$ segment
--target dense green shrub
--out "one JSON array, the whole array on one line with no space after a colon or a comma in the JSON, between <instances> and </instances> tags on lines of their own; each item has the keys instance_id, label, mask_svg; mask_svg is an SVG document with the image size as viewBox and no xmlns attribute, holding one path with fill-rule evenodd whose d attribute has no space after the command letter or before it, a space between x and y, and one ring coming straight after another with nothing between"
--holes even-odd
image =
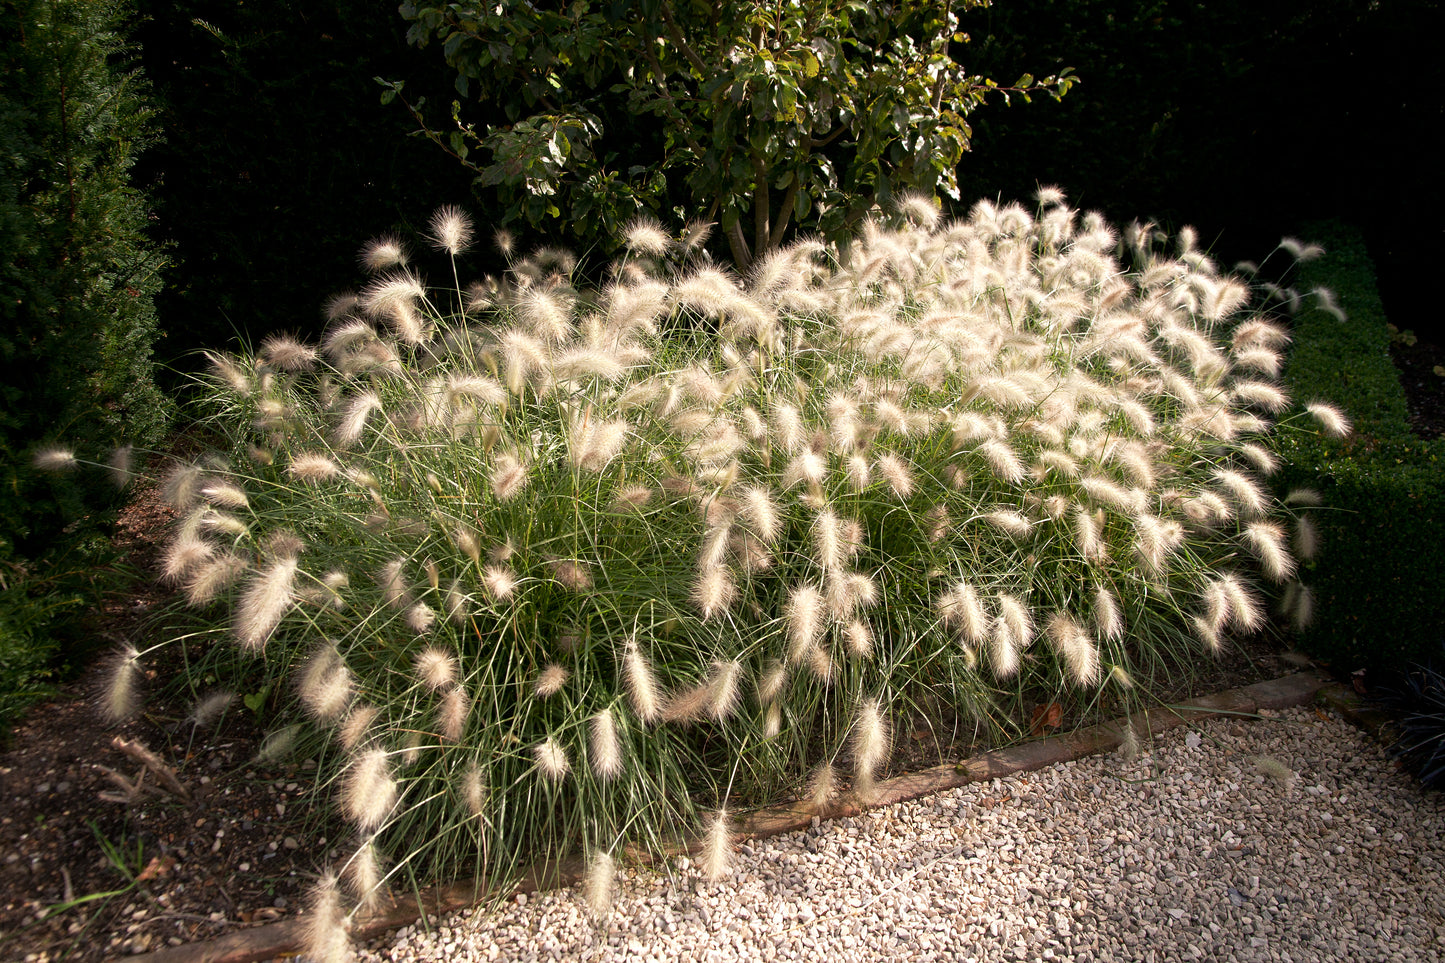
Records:
<instances>
[{"instance_id":1,"label":"dense green shrub","mask_svg":"<svg viewBox=\"0 0 1445 963\"><path fill-rule=\"evenodd\" d=\"M1389 336L1368 257L1357 231L1336 222L1311 229L1309 237L1325 246L1326 256L1301 267L1300 288L1329 287L1334 302L1312 298L1297 316L1286 379L1296 397L1329 399L1355 418L1356 433L1348 439L1292 438L1283 445L1287 482L1317 489L1330 509L1319 514L1320 535L1326 548L1305 570L1315 590L1316 612L1300 643L1342 672L1365 666L1403 671L1410 662L1424 662L1434 651L1439 635L1440 600L1445 597L1445 442L1416 439L1408 427L1404 394L1388 354Z\"/></svg>"},{"instance_id":2,"label":"dense green shrub","mask_svg":"<svg viewBox=\"0 0 1445 963\"><path fill-rule=\"evenodd\" d=\"M96 538L118 495L112 478L127 472L124 444L154 444L166 426L170 405L153 383L151 353L158 330L152 300L165 259L146 234L147 201L131 184L132 165L155 136L146 88L121 34L127 9L125 3L70 0L5 0L0 3L0 269L0 558L24 575L5 588L3 605L4 671L32 675L61 640L65 621L83 608L50 596L51 564L62 556L97 563ZM67 443L90 451L119 452L113 473L36 474L30 463L46 444L63 435ZM25 685L19 682L0 713L16 708Z\"/></svg>"},{"instance_id":3,"label":"dense green shrub","mask_svg":"<svg viewBox=\"0 0 1445 963\"><path fill-rule=\"evenodd\" d=\"M55 478L37 479L27 465L37 445L61 435L71 444L97 449L158 440L170 408L153 384L150 357L158 327L151 301L165 260L145 234L146 200L128 181L135 158L154 138L146 90L118 33L126 7L116 3L83 3L66 0L9 0L0 7L6 38L0 50L0 133L5 145L0 170L0 244L7 251L0 274L0 534L25 554L38 554L67 526L96 508L100 489Z\"/></svg>"},{"instance_id":4,"label":"dense green shrub","mask_svg":"<svg viewBox=\"0 0 1445 963\"><path fill-rule=\"evenodd\" d=\"M210 641L193 672L231 691L269 691L267 756L304 744L357 838L343 860L353 897L367 903L394 873L507 875L521 861L581 851L592 861L591 896L605 906L614 857L627 845L658 849L677 831L707 825L706 871L726 872L729 806L759 801L812 775L810 805L824 806L847 785L864 801L889 754L889 728L910 715L946 725L948 713L1018 735L1026 701L1076 688L1113 706L1264 623L1260 580L1289 583L1297 566L1287 546L1296 512L1266 496L1272 413L1288 403L1273 381L1286 335L1182 236L1170 256L1149 231L1129 231L1120 261L1117 232L1045 191L1038 212L980 203L966 222L942 223L931 201L908 200L895 227L873 220L841 251L810 241L773 253L743 280L710 265L694 233L679 241L649 223L635 225L605 287L580 286L570 256L547 249L470 289L425 287L392 237L362 251L373 277L359 294L332 302L332 327L317 346L273 337L251 355L214 357L206 419L229 447L175 469L165 487L182 516L164 563L203 621L185 642ZM108 702L115 717L132 712L144 653L123 653ZM447 209L435 218L432 241L455 256L471 238L469 222ZM340 914L335 879L326 880L316 919Z\"/></svg>"},{"instance_id":5,"label":"dense green shrub","mask_svg":"<svg viewBox=\"0 0 1445 963\"><path fill-rule=\"evenodd\" d=\"M1036 78L1027 67L996 82L976 73L962 54L969 37L958 29L958 15L988 0L871 4L800 0L786 4L744 0L725 4L672 0L625 4L538 5L524 0L460 3L407 0L399 7L415 44L435 43L458 77L449 123L409 103L434 140L473 172L486 200L498 191L504 224L518 221L532 230L566 231L567 243L603 246L610 254L624 226L638 215L673 217L689 212L717 225L732 262L742 270L799 231L820 233L830 242L845 239L874 205L909 191L958 197L957 166L970 145L970 117L990 99L1062 97L1074 82L1067 68ZM411 97L395 82L385 96Z\"/></svg>"}]
</instances>

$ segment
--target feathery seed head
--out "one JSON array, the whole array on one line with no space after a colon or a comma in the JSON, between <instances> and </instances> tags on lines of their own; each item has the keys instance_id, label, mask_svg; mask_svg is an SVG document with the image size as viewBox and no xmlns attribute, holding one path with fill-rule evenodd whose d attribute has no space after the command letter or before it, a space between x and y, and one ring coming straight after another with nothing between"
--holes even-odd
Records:
<instances>
[{"instance_id":1,"label":"feathery seed head","mask_svg":"<svg viewBox=\"0 0 1445 963\"><path fill-rule=\"evenodd\" d=\"M353 958L347 921L342 911L337 876L328 873L320 879L311 890L309 911L303 919L302 942L306 956L317 963L349 963Z\"/></svg>"},{"instance_id":2,"label":"feathery seed head","mask_svg":"<svg viewBox=\"0 0 1445 963\"><path fill-rule=\"evenodd\" d=\"M570 762L565 748L553 737L548 737L545 741L534 747L533 751L538 771L548 780L556 782L565 777L570 770Z\"/></svg>"},{"instance_id":3,"label":"feathery seed head","mask_svg":"<svg viewBox=\"0 0 1445 963\"><path fill-rule=\"evenodd\" d=\"M72 470L79 464L73 452L69 449L56 446L51 446L37 450L32 457L32 463L34 467L41 470L59 473Z\"/></svg>"},{"instance_id":4,"label":"feathery seed head","mask_svg":"<svg viewBox=\"0 0 1445 963\"><path fill-rule=\"evenodd\" d=\"M138 651L132 646L127 645L114 656L109 681L105 689L100 707L103 718L108 722L115 724L127 721L133 717L139 706L139 683L141 676Z\"/></svg>"},{"instance_id":5,"label":"feathery seed head","mask_svg":"<svg viewBox=\"0 0 1445 963\"><path fill-rule=\"evenodd\" d=\"M732 838L729 815L725 809L720 809L709 825L702 856L702 870L708 881L717 882L731 872L732 846Z\"/></svg>"},{"instance_id":6,"label":"feathery seed head","mask_svg":"<svg viewBox=\"0 0 1445 963\"><path fill-rule=\"evenodd\" d=\"M575 592L587 592L593 587L593 581L586 563L577 560L565 559L553 559L548 562L554 577L565 589Z\"/></svg>"},{"instance_id":7,"label":"feathery seed head","mask_svg":"<svg viewBox=\"0 0 1445 963\"><path fill-rule=\"evenodd\" d=\"M852 731L852 751L855 785L866 795L871 795L871 786L878 770L886 762L890 746L889 727L882 713L879 699L864 700L857 710Z\"/></svg>"},{"instance_id":8,"label":"feathery seed head","mask_svg":"<svg viewBox=\"0 0 1445 963\"><path fill-rule=\"evenodd\" d=\"M316 350L288 336L280 335L271 335L262 341L260 354L267 364L280 370L293 372L307 370L314 366L317 356Z\"/></svg>"},{"instance_id":9,"label":"feathery seed head","mask_svg":"<svg viewBox=\"0 0 1445 963\"><path fill-rule=\"evenodd\" d=\"M828 509L818 513L811 528L815 562L827 573L836 573L845 566L845 551L842 539L842 522L833 510Z\"/></svg>"},{"instance_id":10,"label":"feathery seed head","mask_svg":"<svg viewBox=\"0 0 1445 963\"><path fill-rule=\"evenodd\" d=\"M749 486L742 492L743 515L754 533L765 543L772 543L777 539L781 530L776 506L768 489L762 486Z\"/></svg>"},{"instance_id":11,"label":"feathery seed head","mask_svg":"<svg viewBox=\"0 0 1445 963\"><path fill-rule=\"evenodd\" d=\"M1018 648L1025 649L1031 644L1034 636L1034 623L1030 612L1026 604L1012 594L1002 593L997 598L1000 621L1006 625L1012 639Z\"/></svg>"},{"instance_id":12,"label":"feathery seed head","mask_svg":"<svg viewBox=\"0 0 1445 963\"><path fill-rule=\"evenodd\" d=\"M718 563L702 569L693 585L691 598L705 622L728 611L737 598L738 594L737 586L728 568ZM720 544L725 548L727 544L725 538Z\"/></svg>"},{"instance_id":13,"label":"feathery seed head","mask_svg":"<svg viewBox=\"0 0 1445 963\"><path fill-rule=\"evenodd\" d=\"M1101 585L1097 588L1093 613L1095 626L1099 636L1104 639L1115 640L1122 638L1124 629L1123 617L1113 593L1106 587Z\"/></svg>"},{"instance_id":14,"label":"feathery seed head","mask_svg":"<svg viewBox=\"0 0 1445 963\"><path fill-rule=\"evenodd\" d=\"M534 691L538 698L549 698L562 690L570 675L569 670L560 664L548 664L538 676L534 684Z\"/></svg>"},{"instance_id":15,"label":"feathery seed head","mask_svg":"<svg viewBox=\"0 0 1445 963\"><path fill-rule=\"evenodd\" d=\"M804 584L791 590L785 609L785 615L788 625L789 649L789 661L795 663L803 661L807 654L816 647L823 628L822 613L822 595L814 585Z\"/></svg>"},{"instance_id":16,"label":"feathery seed head","mask_svg":"<svg viewBox=\"0 0 1445 963\"><path fill-rule=\"evenodd\" d=\"M1266 514L1267 508L1265 497L1260 488L1253 480L1244 474L1233 470L1219 469L1214 472L1213 476L1238 506L1244 515L1250 517Z\"/></svg>"},{"instance_id":17,"label":"feathery seed head","mask_svg":"<svg viewBox=\"0 0 1445 963\"><path fill-rule=\"evenodd\" d=\"M355 703L340 727L338 737L344 749L349 752L364 744L370 737L372 726L380 712L375 707L367 705L356 705Z\"/></svg>"},{"instance_id":18,"label":"feathery seed head","mask_svg":"<svg viewBox=\"0 0 1445 963\"><path fill-rule=\"evenodd\" d=\"M123 489L128 486L135 475L132 468L133 460L133 445L122 445L113 450L108 460L107 467L111 480L117 489Z\"/></svg>"},{"instance_id":19,"label":"feathery seed head","mask_svg":"<svg viewBox=\"0 0 1445 963\"><path fill-rule=\"evenodd\" d=\"M384 878L373 838L362 842L345 867L344 874L349 890L366 912L374 912L381 903Z\"/></svg>"},{"instance_id":20,"label":"feathery seed head","mask_svg":"<svg viewBox=\"0 0 1445 963\"><path fill-rule=\"evenodd\" d=\"M1289 792L1293 787L1297 777L1293 770L1277 759L1267 756L1260 755L1251 757L1251 761L1260 773L1284 791Z\"/></svg>"},{"instance_id":21,"label":"feathery seed head","mask_svg":"<svg viewBox=\"0 0 1445 963\"><path fill-rule=\"evenodd\" d=\"M1307 515L1301 515L1296 519L1293 544L1296 556L1307 561L1312 560L1317 554L1319 543L1319 538L1316 526L1311 516Z\"/></svg>"},{"instance_id":22,"label":"feathery seed head","mask_svg":"<svg viewBox=\"0 0 1445 963\"><path fill-rule=\"evenodd\" d=\"M228 690L218 690L197 701L189 714L188 719L196 729L206 729L212 726L236 700L236 694Z\"/></svg>"},{"instance_id":23,"label":"feathery seed head","mask_svg":"<svg viewBox=\"0 0 1445 963\"><path fill-rule=\"evenodd\" d=\"M1137 760L1141 753L1142 748L1140 736L1135 726L1131 722L1125 726L1119 749L1119 753L1122 758L1129 762Z\"/></svg>"},{"instance_id":24,"label":"feathery seed head","mask_svg":"<svg viewBox=\"0 0 1445 963\"><path fill-rule=\"evenodd\" d=\"M492 600L499 602L507 601L511 598L517 585L517 578L510 568L504 565L491 565L484 570L483 580L487 593Z\"/></svg>"},{"instance_id":25,"label":"feathery seed head","mask_svg":"<svg viewBox=\"0 0 1445 963\"><path fill-rule=\"evenodd\" d=\"M466 723L471 707L471 701L465 690L459 685L450 688L444 693L437 707L437 721L439 732L443 740L454 743L460 742L466 727Z\"/></svg>"},{"instance_id":26,"label":"feathery seed head","mask_svg":"<svg viewBox=\"0 0 1445 963\"><path fill-rule=\"evenodd\" d=\"M996 510L983 517L1000 531L1014 538L1019 539L1027 537L1033 531L1033 523L1025 516L1019 512L1012 510Z\"/></svg>"},{"instance_id":27,"label":"feathery seed head","mask_svg":"<svg viewBox=\"0 0 1445 963\"><path fill-rule=\"evenodd\" d=\"M860 620L853 620L845 628L844 633L845 643L848 651L851 656L858 659L865 659L872 655L874 648L874 639L872 631L866 623Z\"/></svg>"},{"instance_id":28,"label":"feathery seed head","mask_svg":"<svg viewBox=\"0 0 1445 963\"><path fill-rule=\"evenodd\" d=\"M437 619L437 614L426 602L417 602L407 609L405 616L408 625L415 634L422 635L428 633L433 629Z\"/></svg>"},{"instance_id":29,"label":"feathery seed head","mask_svg":"<svg viewBox=\"0 0 1445 963\"><path fill-rule=\"evenodd\" d=\"M994 674L1000 679L1008 679L1018 672L1019 664L1018 645L1008 623L1001 617L994 619L989 648L990 661Z\"/></svg>"},{"instance_id":30,"label":"feathery seed head","mask_svg":"<svg viewBox=\"0 0 1445 963\"><path fill-rule=\"evenodd\" d=\"M1064 613L1056 613L1050 618L1047 628L1047 634L1056 651L1064 661L1075 683L1082 686L1091 685L1098 681L1100 664L1098 651L1081 626L1070 616Z\"/></svg>"},{"instance_id":31,"label":"feathery seed head","mask_svg":"<svg viewBox=\"0 0 1445 963\"><path fill-rule=\"evenodd\" d=\"M629 641L624 650L624 675L626 688L635 713L642 722L647 723L655 722L661 717L662 704L658 689L651 667L638 648L635 642Z\"/></svg>"},{"instance_id":32,"label":"feathery seed head","mask_svg":"<svg viewBox=\"0 0 1445 963\"><path fill-rule=\"evenodd\" d=\"M713 662L712 672L707 682L708 700L707 715L717 722L723 722L736 710L740 697L740 681L741 667L737 661Z\"/></svg>"},{"instance_id":33,"label":"feathery seed head","mask_svg":"<svg viewBox=\"0 0 1445 963\"><path fill-rule=\"evenodd\" d=\"M270 732L265 737L255 758L258 763L272 763L286 758L291 754L302 727L298 724L292 724Z\"/></svg>"},{"instance_id":34,"label":"feathery seed head","mask_svg":"<svg viewBox=\"0 0 1445 963\"><path fill-rule=\"evenodd\" d=\"M878 455L873 466L883 478L893 493L901 499L908 499L916 487L913 476L905 460L890 453Z\"/></svg>"},{"instance_id":35,"label":"feathery seed head","mask_svg":"<svg viewBox=\"0 0 1445 963\"><path fill-rule=\"evenodd\" d=\"M263 647L294 602L293 582L298 568L297 559L293 556L279 558L250 581L237 604L234 621L234 628L237 638L246 649L256 651Z\"/></svg>"},{"instance_id":36,"label":"feathery seed head","mask_svg":"<svg viewBox=\"0 0 1445 963\"><path fill-rule=\"evenodd\" d=\"M470 245L473 237L473 225L470 217L459 208L453 205L446 205L435 211L430 220L428 239L436 249L454 256L458 255Z\"/></svg>"},{"instance_id":37,"label":"feathery seed head","mask_svg":"<svg viewBox=\"0 0 1445 963\"><path fill-rule=\"evenodd\" d=\"M809 449L800 453L789 462L782 478L783 489L790 489L801 483L812 485L821 485L826 473L826 464L821 456Z\"/></svg>"},{"instance_id":38,"label":"feathery seed head","mask_svg":"<svg viewBox=\"0 0 1445 963\"><path fill-rule=\"evenodd\" d=\"M979 644L988 636L989 622L980 597L975 587L966 581L961 581L936 601L935 608L946 625L957 628L961 637L970 644Z\"/></svg>"},{"instance_id":39,"label":"feathery seed head","mask_svg":"<svg viewBox=\"0 0 1445 963\"><path fill-rule=\"evenodd\" d=\"M410 604L411 596L404 577L405 559L398 557L386 563L377 575L377 582L387 605L394 608L401 608Z\"/></svg>"},{"instance_id":40,"label":"feathery seed head","mask_svg":"<svg viewBox=\"0 0 1445 963\"><path fill-rule=\"evenodd\" d=\"M407 259L405 250L399 239L393 236L384 236L370 242L362 248L359 258L362 267L368 272L377 273L391 268L405 266Z\"/></svg>"},{"instance_id":41,"label":"feathery seed head","mask_svg":"<svg viewBox=\"0 0 1445 963\"><path fill-rule=\"evenodd\" d=\"M463 774L460 790L461 798L469 813L475 817L481 817L484 813L488 795L487 785L484 773L474 761L467 766Z\"/></svg>"},{"instance_id":42,"label":"feathery seed head","mask_svg":"<svg viewBox=\"0 0 1445 963\"><path fill-rule=\"evenodd\" d=\"M490 476L491 485L496 498L502 502L510 501L524 488L528 481L527 468L514 456L506 453L496 456Z\"/></svg>"},{"instance_id":43,"label":"feathery seed head","mask_svg":"<svg viewBox=\"0 0 1445 963\"><path fill-rule=\"evenodd\" d=\"M341 473L340 468L334 460L325 455L312 452L302 452L294 455L287 469L288 474L301 481L312 484L317 484L337 478Z\"/></svg>"},{"instance_id":44,"label":"feathery seed head","mask_svg":"<svg viewBox=\"0 0 1445 963\"><path fill-rule=\"evenodd\" d=\"M765 705L773 703L781 694L788 681L788 667L783 661L775 659L771 661L759 677L758 684L758 698L760 703Z\"/></svg>"},{"instance_id":45,"label":"feathery seed head","mask_svg":"<svg viewBox=\"0 0 1445 963\"><path fill-rule=\"evenodd\" d=\"M181 581L212 560L216 553L214 546L194 535L187 535L183 530L167 547L163 557L162 575L164 580L172 583ZM197 516L198 521L204 516Z\"/></svg>"},{"instance_id":46,"label":"feathery seed head","mask_svg":"<svg viewBox=\"0 0 1445 963\"><path fill-rule=\"evenodd\" d=\"M1314 608L1314 594L1312 589L1306 585L1295 583L1293 597L1287 613L1296 631L1301 631L1309 626L1313 622Z\"/></svg>"},{"instance_id":47,"label":"feathery seed head","mask_svg":"<svg viewBox=\"0 0 1445 963\"><path fill-rule=\"evenodd\" d=\"M1253 553L1258 557L1267 576L1274 581L1283 582L1294 574L1297 565L1285 548L1286 536L1284 528L1277 523L1269 521L1253 521L1246 526L1244 532L1245 539Z\"/></svg>"},{"instance_id":48,"label":"feathery seed head","mask_svg":"<svg viewBox=\"0 0 1445 963\"><path fill-rule=\"evenodd\" d=\"M1218 579L1229 601L1231 623L1241 631L1252 632L1263 626L1265 619L1263 609L1258 598L1249 586L1235 574L1228 574Z\"/></svg>"},{"instance_id":49,"label":"feathery seed head","mask_svg":"<svg viewBox=\"0 0 1445 963\"><path fill-rule=\"evenodd\" d=\"M397 802L397 786L391 774L391 766L387 751L381 748L370 748L352 762L344 782L342 795L343 811L366 833L373 832L383 824Z\"/></svg>"},{"instance_id":50,"label":"feathery seed head","mask_svg":"<svg viewBox=\"0 0 1445 963\"><path fill-rule=\"evenodd\" d=\"M1326 435L1336 438L1346 437L1351 431L1351 427L1347 419L1335 406L1322 402L1312 402L1306 405L1306 409L1321 425Z\"/></svg>"},{"instance_id":51,"label":"feathery seed head","mask_svg":"<svg viewBox=\"0 0 1445 963\"><path fill-rule=\"evenodd\" d=\"M615 719L610 708L602 710L591 717L590 724L591 736L589 746L589 756L592 769L597 778L604 781L614 778L622 773L622 750Z\"/></svg>"},{"instance_id":52,"label":"feathery seed head","mask_svg":"<svg viewBox=\"0 0 1445 963\"><path fill-rule=\"evenodd\" d=\"M617 873L615 861L609 853L601 850L595 850L588 861L586 874L583 886L583 895L589 909L595 918L600 920L609 914L613 904Z\"/></svg>"},{"instance_id":53,"label":"feathery seed head","mask_svg":"<svg viewBox=\"0 0 1445 963\"><path fill-rule=\"evenodd\" d=\"M660 257L666 254L672 245L672 240L655 220L648 218L639 218L630 223L625 232L625 241L627 249L634 254L650 257Z\"/></svg>"},{"instance_id":54,"label":"feathery seed head","mask_svg":"<svg viewBox=\"0 0 1445 963\"><path fill-rule=\"evenodd\" d=\"M415 657L414 665L417 678L430 690L435 692L455 684L459 667L455 656L438 646L427 646Z\"/></svg>"},{"instance_id":55,"label":"feathery seed head","mask_svg":"<svg viewBox=\"0 0 1445 963\"><path fill-rule=\"evenodd\" d=\"M299 681L299 692L303 705L317 719L324 722L334 721L344 713L351 702L355 681L335 645L328 643L317 649L302 669Z\"/></svg>"},{"instance_id":56,"label":"feathery seed head","mask_svg":"<svg viewBox=\"0 0 1445 963\"><path fill-rule=\"evenodd\" d=\"M781 705L777 702L768 703L764 711L764 736L768 739L776 738L781 733L782 717Z\"/></svg>"},{"instance_id":57,"label":"feathery seed head","mask_svg":"<svg viewBox=\"0 0 1445 963\"><path fill-rule=\"evenodd\" d=\"M815 810L822 812L827 810L837 793L837 776L835 768L831 762L823 762L815 768L808 784L808 797Z\"/></svg>"}]
</instances>

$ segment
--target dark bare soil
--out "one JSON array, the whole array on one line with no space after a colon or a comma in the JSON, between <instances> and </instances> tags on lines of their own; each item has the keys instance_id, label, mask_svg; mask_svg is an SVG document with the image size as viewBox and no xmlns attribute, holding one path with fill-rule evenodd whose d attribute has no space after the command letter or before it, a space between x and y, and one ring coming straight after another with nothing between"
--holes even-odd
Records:
<instances>
[{"instance_id":1,"label":"dark bare soil","mask_svg":"<svg viewBox=\"0 0 1445 963\"><path fill-rule=\"evenodd\" d=\"M106 673L101 665L65 689L60 698L35 708L0 758L0 960L33 963L57 960L95 961L187 943L287 917L298 910L307 885L325 865L331 844L321 805L311 806L307 760L281 769L254 764L260 734L245 707L232 708L218 728L198 730L186 721L188 705L153 705L141 718L119 729L103 725L93 705ZM1412 425L1423 438L1445 435L1445 377L1435 373L1445 362L1445 348L1400 341L1391 349L1409 399ZM1296 667L1279 656L1277 645L1266 640L1214 666L1191 684L1198 691L1170 693L1168 698L1182 698L1282 675ZM901 732L891 771L904 771L960 758L975 749L965 732L956 738L930 732L921 722ZM152 493L140 495L121 520L120 536L134 566L154 568L154 544L169 522L169 512ZM145 775L131 802L109 800L124 793L102 766L134 784L143 766L111 745L117 735L143 743L172 770L186 798L167 790L152 772ZM148 615L165 600L158 589L142 588L135 597L102 614L111 635L143 641ZM1042 730L1052 722L1049 705L1034 713Z\"/></svg>"}]
</instances>

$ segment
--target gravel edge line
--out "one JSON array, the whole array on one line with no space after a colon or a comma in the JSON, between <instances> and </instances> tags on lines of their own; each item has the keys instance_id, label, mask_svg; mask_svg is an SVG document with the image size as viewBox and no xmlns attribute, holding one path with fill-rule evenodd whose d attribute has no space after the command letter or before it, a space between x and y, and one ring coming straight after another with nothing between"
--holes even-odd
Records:
<instances>
[{"instance_id":1,"label":"gravel edge line","mask_svg":"<svg viewBox=\"0 0 1445 963\"><path fill-rule=\"evenodd\" d=\"M1283 709L1306 704L1334 682L1322 672L1309 670L1167 706L1006 749L986 752L970 759L901 775L879 783L866 805L855 797L821 809L803 802L762 809L740 821L735 828L736 838L759 838L791 832L809 825L815 817L824 820L841 818L937 792L1079 758L1118 747L1130 722L1145 733L1155 733L1218 715ZM232 933L211 941L182 945L132 957L138 963L257 963L300 950L306 919L298 918ZM395 902L354 922L351 933L355 941L366 941L430 915L444 915L478 903L481 885L454 885L427 890L418 901ZM532 892L571 885L580 878L580 865L572 862L533 868L513 892ZM666 855L689 853L701 845L699 841Z\"/></svg>"}]
</instances>

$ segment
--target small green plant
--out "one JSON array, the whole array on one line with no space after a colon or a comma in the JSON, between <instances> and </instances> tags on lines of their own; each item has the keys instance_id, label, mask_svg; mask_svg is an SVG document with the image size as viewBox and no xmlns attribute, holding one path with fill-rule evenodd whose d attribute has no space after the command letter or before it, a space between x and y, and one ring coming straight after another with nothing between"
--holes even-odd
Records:
<instances>
[{"instance_id":1,"label":"small green plant","mask_svg":"<svg viewBox=\"0 0 1445 963\"><path fill-rule=\"evenodd\" d=\"M943 222L931 201L913 198L840 250L807 241L764 257L744 279L711 265L695 233L678 240L653 223L635 224L606 285L581 286L571 257L549 249L516 261L505 278L433 290L408 268L403 245L388 237L362 251L372 281L331 304L332 325L318 346L272 337L251 355L213 355L205 418L229 448L175 468L165 489L183 517L165 554L164 571L202 618L210 653L192 669L235 692L273 691L278 711L262 754L273 759L303 745L356 838L347 858L318 888L314 947L339 938L343 883L353 905L368 906L394 877L507 879L521 864L581 852L589 862L588 898L605 909L617 859L630 847L661 852L690 830L703 830L703 868L714 879L728 871L731 810L808 782L807 803L825 809L844 791L866 802L890 758L891 730L903 714L956 713L998 731L1023 732L1027 697L1075 688L1118 701L1265 623L1263 583L1292 585L1308 514L1267 494L1273 417L1293 410L1275 380L1286 333L1184 236L1171 256L1146 227L1119 234L1045 189L1037 212L981 202L966 221ZM457 210L437 214L430 241L457 260L473 229ZM131 712L142 653L126 652L116 666L112 714ZM1334 408L1309 405L1326 431L1348 430Z\"/></svg>"},{"instance_id":2,"label":"small green plant","mask_svg":"<svg viewBox=\"0 0 1445 963\"><path fill-rule=\"evenodd\" d=\"M87 822L107 862L125 881L125 886L115 889L91 893L78 897L67 899L46 909L46 916L53 916L96 901L106 902L115 897L127 894L139 885L146 866L143 840L138 838L132 841L122 834L118 842L107 837L92 819Z\"/></svg>"}]
</instances>

